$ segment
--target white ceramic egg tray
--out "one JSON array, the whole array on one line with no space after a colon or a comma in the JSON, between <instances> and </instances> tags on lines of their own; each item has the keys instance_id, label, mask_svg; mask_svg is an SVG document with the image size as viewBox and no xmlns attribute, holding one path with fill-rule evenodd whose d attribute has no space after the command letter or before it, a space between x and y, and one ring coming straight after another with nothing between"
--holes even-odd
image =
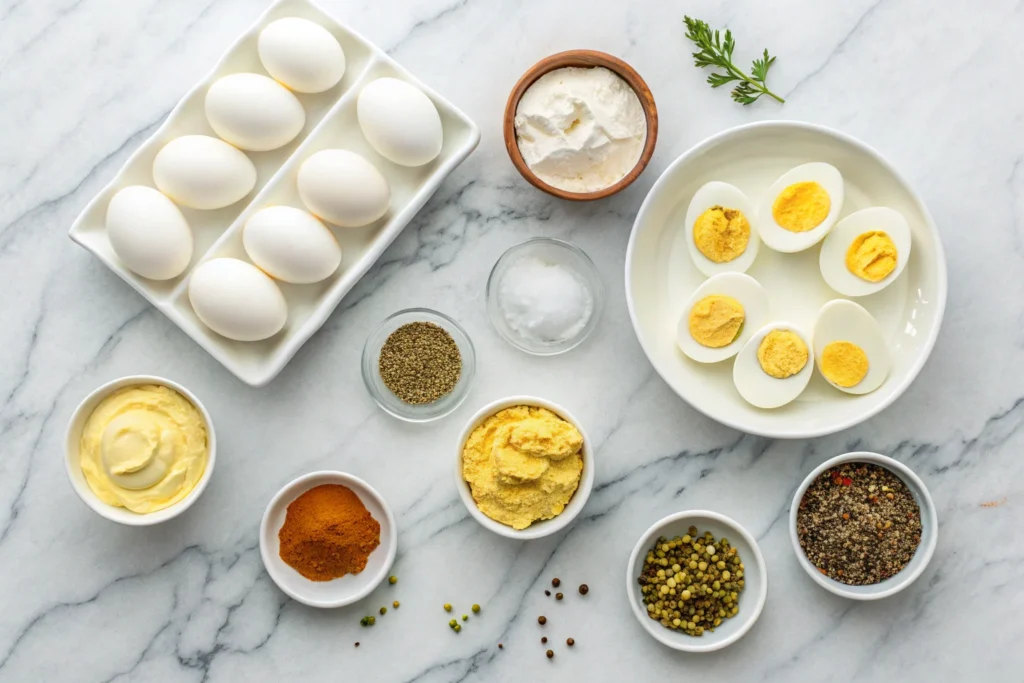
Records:
<instances>
[{"instance_id":1,"label":"white ceramic egg tray","mask_svg":"<svg viewBox=\"0 0 1024 683\"><path fill-rule=\"evenodd\" d=\"M212 71L183 98L156 132L132 155L114 179L86 207L71 227L70 237L92 253L155 306L241 380L256 387L268 384L321 326L343 298L435 192L445 177L473 151L480 139L479 130L468 117L421 82L374 45L325 13L309 0L278 0L233 44ZM119 261L108 239L105 223L107 204L117 191L132 184L155 187L151 171L154 157L165 144L182 135L199 134L217 137L205 117L204 98L212 82L231 73L249 72L267 75L257 53L257 35L268 23L283 17L303 17L322 25L340 42L348 65L340 84L320 94L294 93L306 110L306 126L296 139L284 147L268 152L246 152L257 169L257 184L248 196L230 207L208 211L179 207L191 226L195 247L192 261L182 275L169 281L152 281L134 274ZM242 247L241 232L246 220L255 212L270 205L287 205L305 209L296 189L297 169L312 153L334 147L360 153L380 170L391 186L391 208L385 216L368 226L351 230L329 226L343 249L343 263L327 280L306 286L278 282L288 304L288 320L282 332L259 342L237 342L218 335L200 322L190 305L187 292L189 277L196 266L207 259L228 256L251 262ZM401 167L381 157L364 138L356 118L356 97L363 86L379 77L394 77L413 84L429 96L441 116L444 145L438 158L419 168Z\"/></svg>"}]
</instances>

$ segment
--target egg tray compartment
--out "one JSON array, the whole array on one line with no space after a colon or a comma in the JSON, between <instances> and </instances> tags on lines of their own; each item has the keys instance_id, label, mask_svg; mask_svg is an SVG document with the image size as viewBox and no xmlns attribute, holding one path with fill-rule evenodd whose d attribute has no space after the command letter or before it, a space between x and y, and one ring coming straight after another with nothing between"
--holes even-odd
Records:
<instances>
[{"instance_id":1,"label":"egg tray compartment","mask_svg":"<svg viewBox=\"0 0 1024 683\"><path fill-rule=\"evenodd\" d=\"M228 50L211 72L180 101L159 129L129 159L114 179L88 204L71 227L70 237L93 254L162 312L241 380L255 387L269 383L329 316L342 299L439 187L444 178L473 151L479 141L479 131L470 119L358 34L339 23L308 0L278 0ZM218 138L205 117L204 99L211 84L225 75L249 72L269 76L258 58L257 43L259 32L270 22L283 17L306 17L327 29L339 42L346 55L346 71L339 84L320 94L294 93L306 111L306 124L297 138L282 148L266 152L245 152L257 169L257 183L248 196L231 206L207 212L178 205L193 231L194 251L189 267L178 277L167 281L147 280L127 269L114 253L106 231L105 219L108 202L119 189L136 184L155 188L151 168L156 155L170 140L195 133ZM385 216L371 225L353 229L337 228L328 224L344 252L340 268L326 280L306 286L277 282L288 303L288 319L282 332L260 342L239 342L220 336L199 321L188 300L187 285L195 266L211 258L228 256L251 262L241 244L241 227L254 212L271 205L287 205L305 209L297 193L296 180L299 165L314 153L329 148L347 149L362 155L381 171L391 187L391 208ZM356 96L363 86L379 77L397 77L423 90L435 105L442 120L444 143L438 158L419 168L403 168L381 157L364 139L355 114Z\"/></svg>"}]
</instances>

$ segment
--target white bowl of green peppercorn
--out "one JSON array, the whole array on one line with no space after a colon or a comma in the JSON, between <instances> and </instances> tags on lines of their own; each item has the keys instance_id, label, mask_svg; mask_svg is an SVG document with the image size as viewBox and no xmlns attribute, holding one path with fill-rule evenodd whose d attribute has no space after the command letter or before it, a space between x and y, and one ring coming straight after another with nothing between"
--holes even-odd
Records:
<instances>
[{"instance_id":1,"label":"white bowl of green peppercorn","mask_svg":"<svg viewBox=\"0 0 1024 683\"><path fill-rule=\"evenodd\" d=\"M925 485L915 473L895 459L873 452L852 452L829 459L811 472L796 491L791 506L789 524L792 543L798 562L815 582L835 595L856 600L875 600L892 596L910 585L923 573L933 554L937 543L938 525L934 504ZM831 471L831 476L821 484L843 494L812 520L807 507L801 520L801 506L808 491L822 475ZM847 526L863 529L862 519L866 519L877 532L878 551L859 545L872 538L861 531L856 537ZM876 466L892 475L906 490L888 486L890 479L869 479ZM834 543L827 542L826 534L846 534ZM919 540L911 550L906 544L908 536ZM844 551L829 555L833 547L842 547ZM863 463L869 467L851 468L852 463ZM808 557L808 552L815 553L817 564ZM901 518L909 520L904 530ZM813 544L810 552L802 544ZM894 527L889 517L898 520ZM812 524L814 537L808 535ZM856 554L850 555L850 548L855 548ZM889 499L872 501L872 497ZM812 502L817 507L824 503Z\"/></svg>"},{"instance_id":2,"label":"white bowl of green peppercorn","mask_svg":"<svg viewBox=\"0 0 1024 683\"><path fill-rule=\"evenodd\" d=\"M627 594L632 610L643 628L660 643L677 650L691 652L709 652L721 649L737 641L750 630L761 614L767 597L768 581L765 562L755 539L738 523L725 515L705 510L691 510L672 514L658 521L643 534L632 551L627 567L626 580ZM736 613L719 620L719 625L700 629L700 636L684 632L685 623L668 627L649 613L641 580L649 554L660 549L656 545L662 537L670 541L678 537L688 544L691 537L701 539L701 562L715 558L714 564L736 573L736 568L741 567L743 586L729 592L729 605L738 608ZM682 618L690 606L697 606L696 598L679 595L668 598L686 602L676 606ZM688 582L692 581L695 588L704 584L695 574L700 568L680 567ZM720 569L717 581L730 581L737 577L724 575ZM704 540L707 531L713 536L710 547ZM667 585L672 591L682 584ZM674 565L667 565L663 571L670 571ZM711 597L719 598L717 590ZM714 582L707 590L715 589ZM707 550L713 551L707 558ZM723 592L726 587L718 585ZM688 584L685 592L690 593Z\"/></svg>"}]
</instances>

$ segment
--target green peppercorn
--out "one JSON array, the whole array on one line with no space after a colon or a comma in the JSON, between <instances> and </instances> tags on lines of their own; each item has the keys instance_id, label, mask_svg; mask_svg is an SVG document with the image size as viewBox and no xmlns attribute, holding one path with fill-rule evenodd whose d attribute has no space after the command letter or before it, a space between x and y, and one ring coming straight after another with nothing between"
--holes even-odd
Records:
<instances>
[{"instance_id":1,"label":"green peppercorn","mask_svg":"<svg viewBox=\"0 0 1024 683\"><path fill-rule=\"evenodd\" d=\"M738 611L737 598L743 587L742 582L736 575L742 566L735 552L726 539L716 540L709 531L700 536L694 527L685 537L659 538L648 553L638 582L641 588L641 596L649 616L667 628L698 636L718 626L714 621L731 617ZM727 575L724 568L731 565L734 574Z\"/></svg>"},{"instance_id":2,"label":"green peppercorn","mask_svg":"<svg viewBox=\"0 0 1024 683\"><path fill-rule=\"evenodd\" d=\"M458 624L458 623L456 619L452 619L451 621L450 619L449 625L451 628L455 628Z\"/></svg>"},{"instance_id":3,"label":"green peppercorn","mask_svg":"<svg viewBox=\"0 0 1024 683\"><path fill-rule=\"evenodd\" d=\"M444 603L443 607L446 612L451 612L452 608L452 605L448 603Z\"/></svg>"},{"instance_id":4,"label":"green peppercorn","mask_svg":"<svg viewBox=\"0 0 1024 683\"><path fill-rule=\"evenodd\" d=\"M467 614L463 614L461 618L462 618L462 621L467 621L469 617L468 616Z\"/></svg>"},{"instance_id":5,"label":"green peppercorn","mask_svg":"<svg viewBox=\"0 0 1024 683\"><path fill-rule=\"evenodd\" d=\"M393 607L397 609L398 608L400 607L400 602L396 600L396 601L393 602Z\"/></svg>"},{"instance_id":6,"label":"green peppercorn","mask_svg":"<svg viewBox=\"0 0 1024 683\"><path fill-rule=\"evenodd\" d=\"M389 584L393 585L397 583L398 579L396 576L393 575L388 578Z\"/></svg>"},{"instance_id":7,"label":"green peppercorn","mask_svg":"<svg viewBox=\"0 0 1024 683\"><path fill-rule=\"evenodd\" d=\"M381 615L385 615L387 611L387 608L383 606L379 609L380 616Z\"/></svg>"},{"instance_id":8,"label":"green peppercorn","mask_svg":"<svg viewBox=\"0 0 1024 683\"><path fill-rule=\"evenodd\" d=\"M454 631L457 633L461 632L462 628L462 626L458 624L457 623L454 627Z\"/></svg>"},{"instance_id":9,"label":"green peppercorn","mask_svg":"<svg viewBox=\"0 0 1024 683\"><path fill-rule=\"evenodd\" d=\"M479 604L473 604L471 608L473 613L479 613L481 608Z\"/></svg>"},{"instance_id":10,"label":"green peppercorn","mask_svg":"<svg viewBox=\"0 0 1024 683\"><path fill-rule=\"evenodd\" d=\"M369 616L368 618L368 622L370 626L374 625L375 623L375 617L373 616Z\"/></svg>"}]
</instances>

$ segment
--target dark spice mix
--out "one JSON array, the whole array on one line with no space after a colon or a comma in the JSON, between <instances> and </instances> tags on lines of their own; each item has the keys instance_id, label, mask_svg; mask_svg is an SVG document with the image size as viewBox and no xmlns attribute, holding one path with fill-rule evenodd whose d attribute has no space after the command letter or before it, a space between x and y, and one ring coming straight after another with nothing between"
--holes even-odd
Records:
<instances>
[{"instance_id":1,"label":"dark spice mix","mask_svg":"<svg viewBox=\"0 0 1024 683\"><path fill-rule=\"evenodd\" d=\"M886 468L874 464L851 462L827 470L813 481L801 500L797 514L797 532L800 545L811 562L823 574L846 585L869 585L878 583L898 573L908 564L920 543L922 528L919 506L902 480Z\"/></svg>"}]
</instances>

